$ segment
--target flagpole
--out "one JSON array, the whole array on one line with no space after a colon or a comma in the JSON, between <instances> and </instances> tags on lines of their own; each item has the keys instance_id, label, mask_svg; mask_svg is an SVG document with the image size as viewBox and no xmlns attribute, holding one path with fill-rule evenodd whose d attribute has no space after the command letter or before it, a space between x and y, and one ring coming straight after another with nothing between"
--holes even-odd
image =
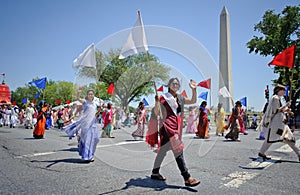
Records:
<instances>
[{"instance_id":1,"label":"flagpole","mask_svg":"<svg viewBox=\"0 0 300 195\"><path fill-rule=\"evenodd\" d=\"M294 58L293 67L291 69L292 73L290 81L290 88L289 99L291 102L292 98L292 88L293 76L294 72L295 62L296 49L297 45L295 45L294 50Z\"/></svg>"}]
</instances>

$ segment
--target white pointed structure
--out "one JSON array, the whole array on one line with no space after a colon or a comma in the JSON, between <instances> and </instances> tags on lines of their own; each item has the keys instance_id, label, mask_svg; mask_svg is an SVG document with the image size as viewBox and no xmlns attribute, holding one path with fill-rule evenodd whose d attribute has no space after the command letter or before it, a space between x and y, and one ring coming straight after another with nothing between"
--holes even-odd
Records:
<instances>
[{"instance_id":1,"label":"white pointed structure","mask_svg":"<svg viewBox=\"0 0 300 195\"><path fill-rule=\"evenodd\" d=\"M230 34L230 19L229 14L225 6L224 6L220 15L220 35L219 56L219 89L226 87L231 96L232 97L233 97L232 73L232 62ZM232 104L232 98L221 96L220 94L219 98L219 102L223 104L223 107L226 112L230 112L233 105Z\"/></svg>"}]
</instances>

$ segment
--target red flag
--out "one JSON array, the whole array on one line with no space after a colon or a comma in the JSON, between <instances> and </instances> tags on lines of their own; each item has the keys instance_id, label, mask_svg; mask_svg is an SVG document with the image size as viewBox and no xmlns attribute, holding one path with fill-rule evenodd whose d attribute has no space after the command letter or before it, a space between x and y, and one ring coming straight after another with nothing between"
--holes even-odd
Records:
<instances>
[{"instance_id":1,"label":"red flag","mask_svg":"<svg viewBox=\"0 0 300 195\"><path fill-rule=\"evenodd\" d=\"M162 92L163 92L163 85L161 86L157 89L157 91Z\"/></svg>"},{"instance_id":2,"label":"red flag","mask_svg":"<svg viewBox=\"0 0 300 195\"><path fill-rule=\"evenodd\" d=\"M110 84L107 90L107 93L113 95L114 93L114 84L112 84L114 83Z\"/></svg>"},{"instance_id":3,"label":"red flag","mask_svg":"<svg viewBox=\"0 0 300 195\"><path fill-rule=\"evenodd\" d=\"M197 86L203 87L209 89L210 89L211 85L211 78L208 79L203 81L197 84Z\"/></svg>"},{"instance_id":4,"label":"red flag","mask_svg":"<svg viewBox=\"0 0 300 195\"><path fill-rule=\"evenodd\" d=\"M187 98L188 98L188 97L185 90L183 90L181 94L183 96Z\"/></svg>"},{"instance_id":5,"label":"red flag","mask_svg":"<svg viewBox=\"0 0 300 195\"><path fill-rule=\"evenodd\" d=\"M281 66L289 68L293 68L294 64L295 56L295 45L292 46L284 50L279 54L275 56L273 60L268 64L268 66L272 65Z\"/></svg>"},{"instance_id":6,"label":"red flag","mask_svg":"<svg viewBox=\"0 0 300 195\"><path fill-rule=\"evenodd\" d=\"M59 100L56 100L56 105L57 105L61 104L61 100L57 99Z\"/></svg>"},{"instance_id":7,"label":"red flag","mask_svg":"<svg viewBox=\"0 0 300 195\"><path fill-rule=\"evenodd\" d=\"M16 101L13 101L12 104L13 105L15 106L17 104Z\"/></svg>"},{"instance_id":8,"label":"red flag","mask_svg":"<svg viewBox=\"0 0 300 195\"><path fill-rule=\"evenodd\" d=\"M70 100L65 100L67 101L64 103L69 104L72 102Z\"/></svg>"}]
</instances>

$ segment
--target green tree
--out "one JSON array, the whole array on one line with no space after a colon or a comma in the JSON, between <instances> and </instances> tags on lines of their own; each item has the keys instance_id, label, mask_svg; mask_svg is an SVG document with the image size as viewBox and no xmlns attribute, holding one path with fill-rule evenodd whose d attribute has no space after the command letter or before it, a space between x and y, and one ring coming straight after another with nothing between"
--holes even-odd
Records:
<instances>
[{"instance_id":1,"label":"green tree","mask_svg":"<svg viewBox=\"0 0 300 195\"><path fill-rule=\"evenodd\" d=\"M118 102L125 109L127 109L130 102L134 102L140 100L141 95L146 95L153 94L155 90L154 87L154 83L152 77L152 69L153 71L153 75L155 79L159 79L165 81L169 77L169 73L170 69L164 65L160 63L157 57L153 55L150 55L150 59L151 67L148 61L147 54L141 53L134 55L128 57L124 59L118 59L120 50L111 50L108 54L104 55L97 55L97 57L102 57L102 59L97 59L97 62L102 62L99 64L97 64L97 70L102 73L98 77L100 82L106 83L108 88L110 83L115 83L115 90L114 101Z\"/></svg>"},{"instance_id":2,"label":"green tree","mask_svg":"<svg viewBox=\"0 0 300 195\"><path fill-rule=\"evenodd\" d=\"M285 49L292 45L296 44L296 52L294 68L292 69L286 68L284 67L274 66L274 73L280 74L279 75L278 79L273 80L274 85L279 83L281 84L290 86L291 91L292 95L292 108L294 111L296 102L299 98L300 94L300 80L299 69L300 65L299 61L300 53L300 7L298 6L286 6L280 14L274 13L274 10L270 10L266 11L262 19L259 23L254 25L254 30L264 35L260 36L256 36L247 43L248 48L250 53L254 52L266 57L270 55L275 56Z\"/></svg>"}]
</instances>

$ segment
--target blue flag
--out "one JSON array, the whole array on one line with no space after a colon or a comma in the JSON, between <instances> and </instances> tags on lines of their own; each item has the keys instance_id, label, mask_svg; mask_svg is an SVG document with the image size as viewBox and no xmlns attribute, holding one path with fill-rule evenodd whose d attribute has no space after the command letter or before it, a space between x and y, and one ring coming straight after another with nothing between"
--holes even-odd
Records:
<instances>
[{"instance_id":1,"label":"blue flag","mask_svg":"<svg viewBox=\"0 0 300 195\"><path fill-rule=\"evenodd\" d=\"M207 98L208 92L203 92L197 97L205 100L207 100Z\"/></svg>"},{"instance_id":2,"label":"blue flag","mask_svg":"<svg viewBox=\"0 0 300 195\"><path fill-rule=\"evenodd\" d=\"M241 104L246 107L247 107L247 98L245 97L241 99L240 100Z\"/></svg>"},{"instance_id":3,"label":"blue flag","mask_svg":"<svg viewBox=\"0 0 300 195\"><path fill-rule=\"evenodd\" d=\"M149 104L144 97L142 101L143 102L145 106L149 106Z\"/></svg>"},{"instance_id":4,"label":"blue flag","mask_svg":"<svg viewBox=\"0 0 300 195\"><path fill-rule=\"evenodd\" d=\"M284 96L287 97L288 97L289 90L289 86L286 86L286 90Z\"/></svg>"},{"instance_id":5,"label":"blue flag","mask_svg":"<svg viewBox=\"0 0 300 195\"><path fill-rule=\"evenodd\" d=\"M41 89L45 89L46 87L46 77L44 78L29 82L29 84L36 87Z\"/></svg>"},{"instance_id":6,"label":"blue flag","mask_svg":"<svg viewBox=\"0 0 300 195\"><path fill-rule=\"evenodd\" d=\"M22 103L25 104L27 103L27 98L26 97L22 99Z\"/></svg>"},{"instance_id":7,"label":"blue flag","mask_svg":"<svg viewBox=\"0 0 300 195\"><path fill-rule=\"evenodd\" d=\"M39 98L39 93L36 93L35 97L36 99Z\"/></svg>"}]
</instances>

